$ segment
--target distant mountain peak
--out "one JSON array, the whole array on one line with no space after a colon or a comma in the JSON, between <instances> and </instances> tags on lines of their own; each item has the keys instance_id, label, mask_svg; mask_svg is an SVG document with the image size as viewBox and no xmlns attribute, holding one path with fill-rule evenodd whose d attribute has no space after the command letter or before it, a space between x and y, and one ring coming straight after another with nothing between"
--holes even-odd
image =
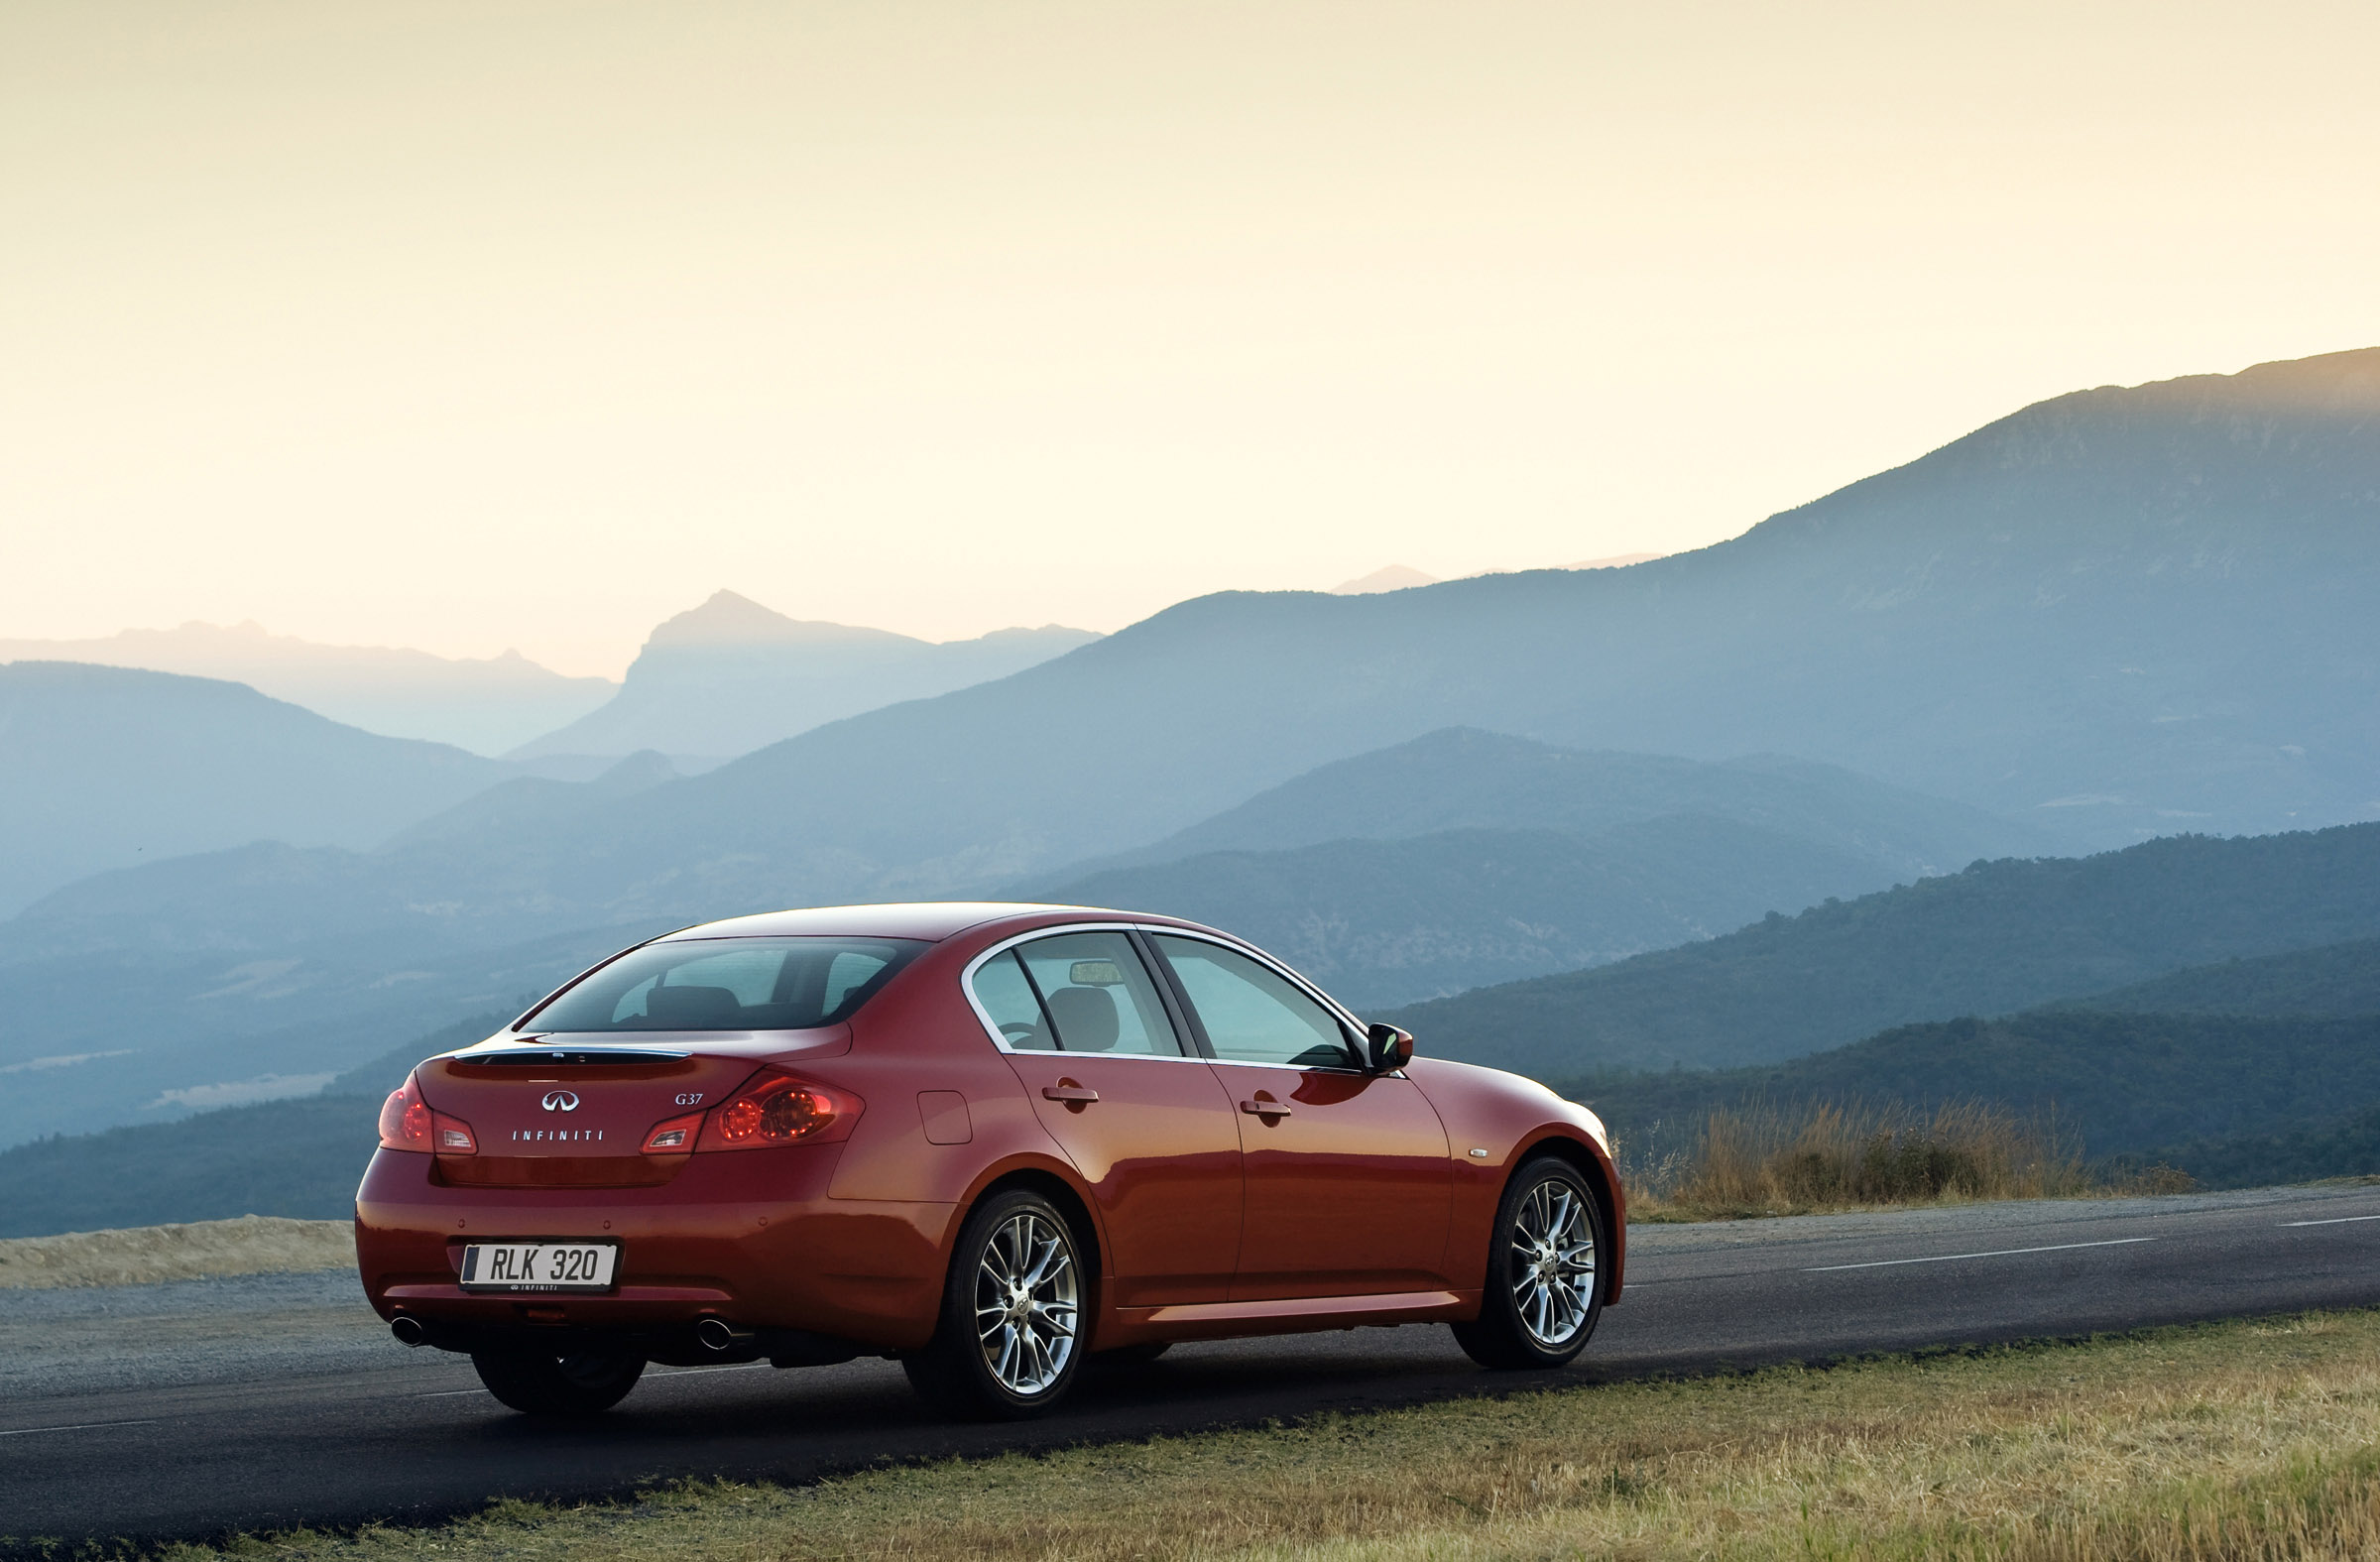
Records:
<instances>
[{"instance_id":1,"label":"distant mountain peak","mask_svg":"<svg viewBox=\"0 0 2380 1562\"><path fill-rule=\"evenodd\" d=\"M1406 565L1390 564L1366 575L1345 581L1331 589L1331 594L1342 595L1373 594L1438 583L1438 578Z\"/></svg>"},{"instance_id":2,"label":"distant mountain peak","mask_svg":"<svg viewBox=\"0 0 2380 1562\"><path fill-rule=\"evenodd\" d=\"M705 647L867 642L923 644L894 632L789 618L732 590L720 589L698 606L669 618L653 631L647 647Z\"/></svg>"}]
</instances>

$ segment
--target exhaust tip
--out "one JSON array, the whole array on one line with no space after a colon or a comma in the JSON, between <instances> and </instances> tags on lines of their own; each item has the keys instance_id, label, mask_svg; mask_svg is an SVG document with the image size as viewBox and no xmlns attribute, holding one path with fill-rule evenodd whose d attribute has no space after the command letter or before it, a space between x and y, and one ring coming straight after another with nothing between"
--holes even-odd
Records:
<instances>
[{"instance_id":1,"label":"exhaust tip","mask_svg":"<svg viewBox=\"0 0 2380 1562\"><path fill-rule=\"evenodd\" d=\"M391 1330L394 1337L402 1344L409 1347L419 1347L427 1341L426 1326L418 1319L410 1315L400 1314L391 1320Z\"/></svg>"},{"instance_id":2,"label":"exhaust tip","mask_svg":"<svg viewBox=\"0 0 2380 1562\"><path fill-rule=\"evenodd\" d=\"M710 1351L724 1353L753 1338L750 1331L739 1330L724 1320L715 1316L702 1318L696 1325L695 1333L700 1344Z\"/></svg>"}]
</instances>

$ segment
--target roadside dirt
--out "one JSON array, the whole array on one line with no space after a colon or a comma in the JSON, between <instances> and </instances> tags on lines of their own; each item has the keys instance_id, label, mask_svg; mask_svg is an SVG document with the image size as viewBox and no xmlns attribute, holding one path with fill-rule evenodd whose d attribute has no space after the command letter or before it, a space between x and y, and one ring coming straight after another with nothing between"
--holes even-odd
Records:
<instances>
[{"instance_id":1,"label":"roadside dirt","mask_svg":"<svg viewBox=\"0 0 2380 1562\"><path fill-rule=\"evenodd\" d=\"M220 1276L352 1269L356 1261L350 1222L246 1216L228 1220L0 1240L0 1289L41 1289L137 1284Z\"/></svg>"}]
</instances>

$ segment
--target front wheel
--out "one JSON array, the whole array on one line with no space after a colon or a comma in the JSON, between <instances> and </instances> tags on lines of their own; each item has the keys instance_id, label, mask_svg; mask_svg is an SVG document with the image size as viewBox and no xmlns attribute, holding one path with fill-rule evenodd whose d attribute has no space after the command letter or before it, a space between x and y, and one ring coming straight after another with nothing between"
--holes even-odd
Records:
<instances>
[{"instance_id":1,"label":"front wheel","mask_svg":"<svg viewBox=\"0 0 2380 1562\"><path fill-rule=\"evenodd\" d=\"M1511 1178L1499 1203L1492 1235L1481 1313L1476 1320L1452 1324L1457 1341L1474 1361L1490 1370L1550 1369L1566 1365L1583 1350L1600 1316L1603 1297L1596 1264L1605 1240L1601 1210L1583 1174L1568 1161L1548 1156L1527 1161Z\"/></svg>"},{"instance_id":2,"label":"front wheel","mask_svg":"<svg viewBox=\"0 0 2380 1562\"><path fill-rule=\"evenodd\" d=\"M989 1200L969 1217L956 1247L934 1337L925 1349L902 1363L914 1386L939 1409L971 1419L1021 1419L1040 1414L1064 1397L1080 1372L1084 1280L1070 1224L1045 1197L1016 1189Z\"/></svg>"},{"instance_id":3,"label":"front wheel","mask_svg":"<svg viewBox=\"0 0 2380 1562\"><path fill-rule=\"evenodd\" d=\"M627 1395L639 1381L646 1364L643 1357L601 1353L561 1353L542 1351L473 1352L471 1360L485 1386L498 1400L514 1410L540 1416L580 1416L606 1411Z\"/></svg>"}]
</instances>

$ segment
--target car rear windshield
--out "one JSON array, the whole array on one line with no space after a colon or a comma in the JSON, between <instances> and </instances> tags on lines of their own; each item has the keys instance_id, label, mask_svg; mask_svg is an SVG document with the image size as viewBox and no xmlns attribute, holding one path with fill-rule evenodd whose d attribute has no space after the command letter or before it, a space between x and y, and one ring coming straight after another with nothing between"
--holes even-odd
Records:
<instances>
[{"instance_id":1,"label":"car rear windshield","mask_svg":"<svg viewBox=\"0 0 2380 1562\"><path fill-rule=\"evenodd\" d=\"M921 940L816 937L737 937L659 942L628 952L545 1001L515 1028L559 1032L800 1029L835 1024L851 1017L926 945Z\"/></svg>"}]
</instances>

